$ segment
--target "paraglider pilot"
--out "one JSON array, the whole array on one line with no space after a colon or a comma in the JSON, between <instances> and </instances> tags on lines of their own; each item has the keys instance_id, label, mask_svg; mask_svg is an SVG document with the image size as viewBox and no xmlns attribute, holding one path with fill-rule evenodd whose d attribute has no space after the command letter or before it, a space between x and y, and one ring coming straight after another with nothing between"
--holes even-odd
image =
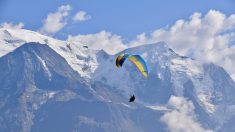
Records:
<instances>
[{"instance_id":1,"label":"paraglider pilot","mask_svg":"<svg viewBox=\"0 0 235 132\"><path fill-rule=\"evenodd\" d=\"M129 100L129 102L134 102L135 98L135 97L136 96L132 95Z\"/></svg>"}]
</instances>

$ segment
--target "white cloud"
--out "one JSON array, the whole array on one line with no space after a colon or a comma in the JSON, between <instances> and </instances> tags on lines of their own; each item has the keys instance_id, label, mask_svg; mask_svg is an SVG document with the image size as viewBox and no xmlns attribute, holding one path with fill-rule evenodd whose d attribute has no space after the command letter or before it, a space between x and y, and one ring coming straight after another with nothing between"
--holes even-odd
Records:
<instances>
[{"instance_id":1,"label":"white cloud","mask_svg":"<svg viewBox=\"0 0 235 132\"><path fill-rule=\"evenodd\" d=\"M88 13L84 11L80 11L78 12L77 12L75 16L73 18L74 21L85 21L91 19L91 16L87 14Z\"/></svg>"},{"instance_id":2,"label":"white cloud","mask_svg":"<svg viewBox=\"0 0 235 132\"><path fill-rule=\"evenodd\" d=\"M218 11L211 10L204 16L200 13L195 13L191 16L189 20L178 20L175 24L168 28L157 29L148 36L144 33L137 36L136 40L130 42L129 46L134 46L143 44L154 43L160 41L164 41L173 49L178 53L182 55L190 56L199 60L207 62L212 62L219 65L224 67L230 74L235 74L235 67L234 69L235 62L235 46L230 46L235 44L235 14L228 16Z\"/></svg>"},{"instance_id":3,"label":"white cloud","mask_svg":"<svg viewBox=\"0 0 235 132\"><path fill-rule=\"evenodd\" d=\"M47 17L43 22L43 26L40 30L41 33L48 34L53 34L59 31L66 25L67 25L67 19L66 19L69 14L69 12L71 9L70 5L63 5L59 7L57 11L53 13L49 13Z\"/></svg>"},{"instance_id":4,"label":"white cloud","mask_svg":"<svg viewBox=\"0 0 235 132\"><path fill-rule=\"evenodd\" d=\"M81 35L73 36L69 36L67 41L73 43L82 45L86 45L92 49L102 49L106 51L106 52L110 54L114 54L118 52L118 51L122 51L123 49L127 48L127 46L123 44L122 39L121 37L117 35L113 35L112 33L104 31L102 31L100 32L95 34Z\"/></svg>"},{"instance_id":5,"label":"white cloud","mask_svg":"<svg viewBox=\"0 0 235 132\"><path fill-rule=\"evenodd\" d=\"M24 26L25 25L21 22L15 25L14 24L5 22L5 23L0 24L0 27L6 28L17 29L22 29Z\"/></svg>"},{"instance_id":6,"label":"white cloud","mask_svg":"<svg viewBox=\"0 0 235 132\"><path fill-rule=\"evenodd\" d=\"M192 102L191 101L187 101L185 98L181 97L171 96L171 97L168 102L168 106L173 110L168 111L159 119L167 125L169 130L172 132L212 132L211 130L207 130L205 129L197 122L195 113L194 112L194 106Z\"/></svg>"}]
</instances>

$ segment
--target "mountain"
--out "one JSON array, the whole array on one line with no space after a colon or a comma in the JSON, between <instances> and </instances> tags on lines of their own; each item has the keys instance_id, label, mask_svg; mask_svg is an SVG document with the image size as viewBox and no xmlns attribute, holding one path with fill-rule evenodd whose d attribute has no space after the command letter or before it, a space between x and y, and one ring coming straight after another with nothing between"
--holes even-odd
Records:
<instances>
[{"instance_id":1,"label":"mountain","mask_svg":"<svg viewBox=\"0 0 235 132\"><path fill-rule=\"evenodd\" d=\"M220 131L232 132L235 128L233 125L235 118L235 84L228 74L223 68L211 63L205 63L183 56L178 55L163 42L135 47L127 49L115 55L110 55L102 50L94 50L81 44L76 44L51 38L32 31L21 29L12 29L0 28L0 112L0 131L44 132L59 131L57 132L78 131L115 131L119 132L134 131L146 131L150 132L159 131ZM149 69L149 74L147 79L143 77L132 63L127 61L122 68L116 68L115 63L116 57L121 53L132 53L139 54L145 59ZM133 103L129 103L129 96L135 94L137 100Z\"/></svg>"}]
</instances>

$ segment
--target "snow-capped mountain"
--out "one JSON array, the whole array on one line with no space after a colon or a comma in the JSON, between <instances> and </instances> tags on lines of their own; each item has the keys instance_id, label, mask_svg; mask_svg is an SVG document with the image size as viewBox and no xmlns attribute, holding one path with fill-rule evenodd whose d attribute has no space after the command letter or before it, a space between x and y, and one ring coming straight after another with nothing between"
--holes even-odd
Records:
<instances>
[{"instance_id":1,"label":"snow-capped mountain","mask_svg":"<svg viewBox=\"0 0 235 132\"><path fill-rule=\"evenodd\" d=\"M172 131L176 132L189 131L222 131L231 132L235 130L233 123L235 116L235 87L234 82L223 68L211 63L206 64L177 54L163 42L135 47L124 50L121 53L131 53L140 54L145 60L149 69L149 74L147 79L143 77L132 63L127 61L124 67L120 68L116 68L115 62L116 58L120 53L113 55L108 54L102 50L93 50L82 44L76 44L51 38L32 31L21 29L12 29L0 28L0 112L0 131L47 132L55 131L59 132L76 131L115 131L119 132L134 131L146 131L150 132L159 131ZM133 103L129 103L128 101L131 94L135 94L137 100Z\"/></svg>"},{"instance_id":2,"label":"snow-capped mountain","mask_svg":"<svg viewBox=\"0 0 235 132\"><path fill-rule=\"evenodd\" d=\"M54 39L50 37L39 34L39 33L23 29L12 29L0 28L0 44L1 42L0 49L0 56L6 55L7 53L11 52L20 46L26 43L32 42L36 42L42 44L46 44L64 58L66 59L66 60L72 68L73 70L77 71L80 75L84 77L89 78L91 73L97 68L96 55L97 51L93 50L87 50L84 46L86 45L78 45L68 42L55 39Z\"/></svg>"}]
</instances>

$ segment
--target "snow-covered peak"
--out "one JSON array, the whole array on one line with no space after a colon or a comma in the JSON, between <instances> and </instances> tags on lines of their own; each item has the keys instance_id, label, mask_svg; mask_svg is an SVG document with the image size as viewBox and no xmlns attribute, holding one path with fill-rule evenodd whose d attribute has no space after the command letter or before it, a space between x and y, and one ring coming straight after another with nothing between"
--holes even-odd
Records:
<instances>
[{"instance_id":1,"label":"snow-covered peak","mask_svg":"<svg viewBox=\"0 0 235 132\"><path fill-rule=\"evenodd\" d=\"M161 55L161 54L169 56L176 55L176 53L168 47L168 45L164 42L160 42L152 44L147 44L135 47L129 48L117 54L124 53L133 53L140 54L143 58L148 59L152 59L152 60L154 59L148 56L151 55Z\"/></svg>"},{"instance_id":2,"label":"snow-covered peak","mask_svg":"<svg viewBox=\"0 0 235 132\"><path fill-rule=\"evenodd\" d=\"M0 57L5 55L13 51L17 48L26 43L35 42L42 44L46 44L54 50L64 58L65 58L69 65L82 76L85 77L89 78L90 74L94 72L97 66L96 57L96 53L97 51L89 49L88 48L81 45L70 43L69 42L56 39L43 35L37 32L32 31L23 29L16 29L0 28Z\"/></svg>"}]
</instances>

